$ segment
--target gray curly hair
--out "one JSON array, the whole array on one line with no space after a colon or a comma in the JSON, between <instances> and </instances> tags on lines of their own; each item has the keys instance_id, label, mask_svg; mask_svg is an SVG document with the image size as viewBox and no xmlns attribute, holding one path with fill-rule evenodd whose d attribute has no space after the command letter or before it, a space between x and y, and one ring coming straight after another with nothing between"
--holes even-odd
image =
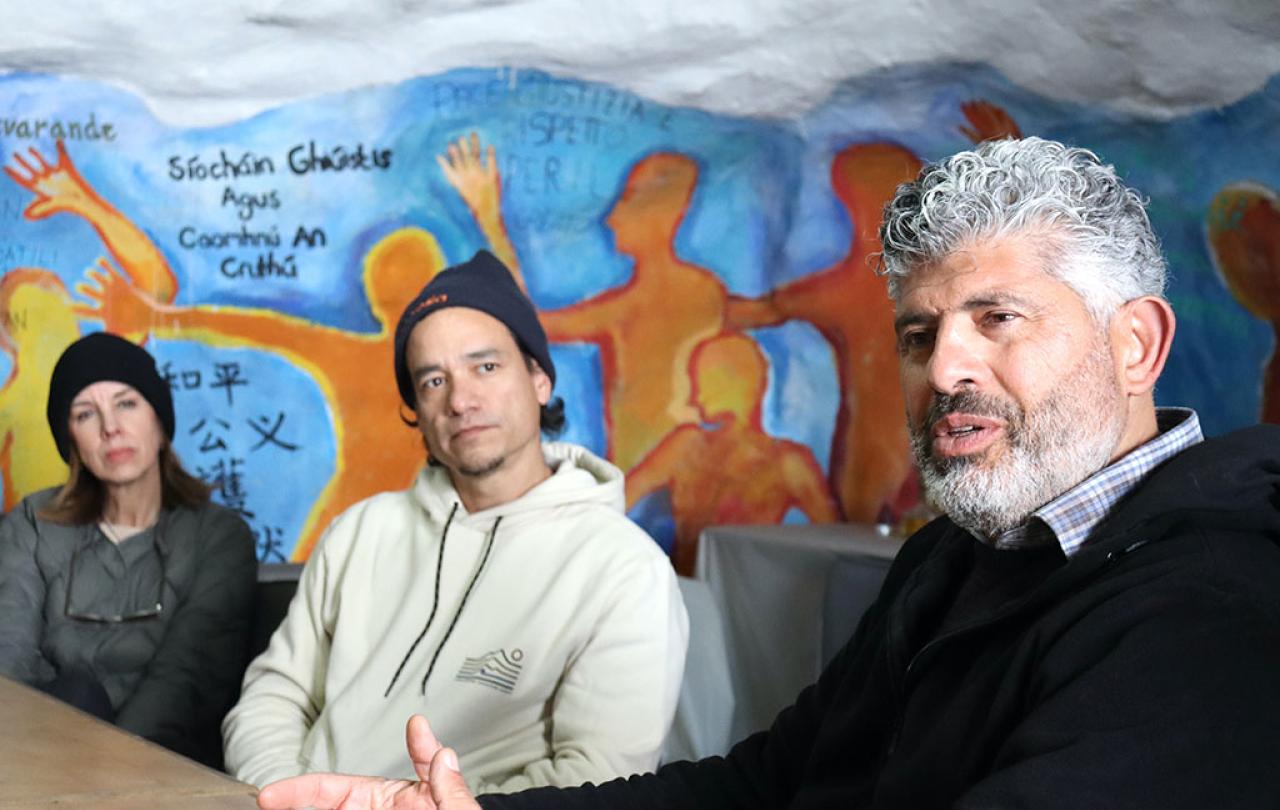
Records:
<instances>
[{"instance_id":1,"label":"gray curly hair","mask_svg":"<svg viewBox=\"0 0 1280 810\"><path fill-rule=\"evenodd\" d=\"M901 185L887 206L881 231L881 272L887 275L889 294L897 302L902 280L918 267L938 261L977 242L1036 230L1051 237L1043 246L1046 272L1076 290L1095 319L1103 322L1124 302L1146 295L1163 296L1168 271L1140 195L1120 180L1113 166L1103 164L1093 152L1034 137L1024 139L991 141L924 167L915 181Z\"/></svg>"}]
</instances>

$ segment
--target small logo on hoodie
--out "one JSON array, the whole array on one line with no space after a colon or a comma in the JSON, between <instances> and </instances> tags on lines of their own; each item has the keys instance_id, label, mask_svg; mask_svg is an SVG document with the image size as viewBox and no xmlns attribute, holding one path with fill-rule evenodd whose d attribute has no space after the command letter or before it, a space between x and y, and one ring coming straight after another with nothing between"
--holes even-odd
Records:
<instances>
[{"instance_id":1,"label":"small logo on hoodie","mask_svg":"<svg viewBox=\"0 0 1280 810\"><path fill-rule=\"evenodd\" d=\"M507 694L511 694L522 669L524 655L521 649L517 648L509 652L501 649L489 652L477 657L465 659L455 678L458 681L475 683L486 686Z\"/></svg>"}]
</instances>

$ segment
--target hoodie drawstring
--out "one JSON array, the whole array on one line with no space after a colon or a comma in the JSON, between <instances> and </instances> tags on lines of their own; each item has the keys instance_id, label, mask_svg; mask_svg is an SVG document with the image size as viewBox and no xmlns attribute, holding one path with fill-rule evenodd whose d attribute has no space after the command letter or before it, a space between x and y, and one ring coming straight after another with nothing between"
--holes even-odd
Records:
<instances>
[{"instance_id":1,"label":"hoodie drawstring","mask_svg":"<svg viewBox=\"0 0 1280 810\"><path fill-rule=\"evenodd\" d=\"M460 504L455 503L449 514L442 532L438 554L433 601L431 611L423 628L406 653L396 670L384 694L384 698L389 696L391 691L412 655L432 625L439 606L444 553L449 529ZM485 547L478 567L467 586L458 609L432 657L426 673L423 678L421 688L424 695L427 682L445 645L449 639L458 622L469 597L486 565L502 518L497 517L488 535Z\"/></svg>"},{"instance_id":2,"label":"hoodie drawstring","mask_svg":"<svg viewBox=\"0 0 1280 810\"><path fill-rule=\"evenodd\" d=\"M424 696L427 682L444 647L456 626L469 597L487 562L502 517L500 515L495 521L489 533L486 545L479 565L465 591L460 605L442 640L435 651L421 685L421 691Z\"/></svg>"},{"instance_id":3,"label":"hoodie drawstring","mask_svg":"<svg viewBox=\"0 0 1280 810\"><path fill-rule=\"evenodd\" d=\"M389 696L390 692L412 654L431 626L438 607L444 551L449 528L460 504L455 503L450 512L443 529L439 547L432 608L424 627L409 649L397 668L384 694L384 698Z\"/></svg>"}]
</instances>

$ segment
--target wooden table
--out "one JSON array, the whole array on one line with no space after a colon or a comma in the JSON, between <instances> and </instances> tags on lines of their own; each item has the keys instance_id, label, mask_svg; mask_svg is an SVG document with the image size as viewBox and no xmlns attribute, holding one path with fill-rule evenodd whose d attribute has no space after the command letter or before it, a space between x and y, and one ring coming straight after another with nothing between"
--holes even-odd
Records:
<instances>
[{"instance_id":1,"label":"wooden table","mask_svg":"<svg viewBox=\"0 0 1280 810\"><path fill-rule=\"evenodd\" d=\"M48 808L81 805L103 810L148 810L152 808L204 810L256 807L254 788L79 711L23 684L0 676L0 810Z\"/></svg>"}]
</instances>

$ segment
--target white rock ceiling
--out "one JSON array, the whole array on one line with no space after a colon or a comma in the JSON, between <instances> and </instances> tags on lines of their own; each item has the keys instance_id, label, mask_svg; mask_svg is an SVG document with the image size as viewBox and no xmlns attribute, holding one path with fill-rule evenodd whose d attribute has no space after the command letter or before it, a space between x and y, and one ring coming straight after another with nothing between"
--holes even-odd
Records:
<instances>
[{"instance_id":1,"label":"white rock ceiling","mask_svg":"<svg viewBox=\"0 0 1280 810\"><path fill-rule=\"evenodd\" d=\"M1053 98L1104 104L1157 119L1231 102L1257 89L1280 68L1280 1L1271 0L898 0L415 0L220 2L216 0L31 2L27 0L0 0L0 70L25 70L98 79L139 93L162 120L186 126L229 122L293 99L469 66L533 67L621 86L660 101L735 114L786 119L819 104L842 79L898 63L946 60L988 62L1014 81Z\"/></svg>"}]
</instances>

